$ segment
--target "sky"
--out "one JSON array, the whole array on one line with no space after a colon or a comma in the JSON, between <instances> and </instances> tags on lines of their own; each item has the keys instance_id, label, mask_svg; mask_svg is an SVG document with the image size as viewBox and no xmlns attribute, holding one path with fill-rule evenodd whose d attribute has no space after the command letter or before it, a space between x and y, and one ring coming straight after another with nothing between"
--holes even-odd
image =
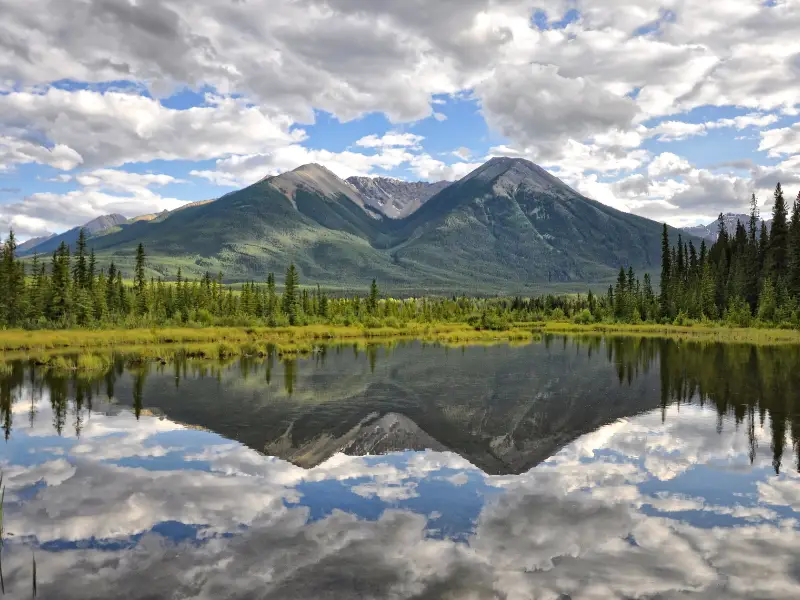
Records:
<instances>
[{"instance_id":1,"label":"sky","mask_svg":"<svg viewBox=\"0 0 800 600\"><path fill-rule=\"evenodd\" d=\"M756 193L762 213L771 211L774 184L781 182L791 203L800 189L800 0L662 0L58 0L0 0L0 233L12 228L20 240L78 226L100 215L116 212L129 217L176 208L186 202L215 198L261 179L314 161L340 175L387 176L410 180L456 180L493 156L519 156L536 162L587 196L614 207L678 226L712 222L719 212L747 212L751 193Z\"/></svg>"}]
</instances>

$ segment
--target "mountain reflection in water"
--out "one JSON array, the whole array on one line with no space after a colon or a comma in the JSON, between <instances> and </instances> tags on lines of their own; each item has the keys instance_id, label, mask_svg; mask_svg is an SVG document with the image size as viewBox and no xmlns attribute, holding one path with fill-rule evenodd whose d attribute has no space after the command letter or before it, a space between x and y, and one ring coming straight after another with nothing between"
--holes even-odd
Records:
<instances>
[{"instance_id":1,"label":"mountain reflection in water","mask_svg":"<svg viewBox=\"0 0 800 600\"><path fill-rule=\"evenodd\" d=\"M166 367L152 362L128 366L121 355L106 374L64 374L17 361L0 376L0 406L6 441L0 452L4 486L2 572L8 597L31 597L32 551L36 554L38 597L51 598L573 598L800 598L798 454L800 450L800 348L697 344L650 339L548 338L529 346L456 349L412 343L383 348L329 347L307 359L281 361L275 356L215 363L180 359Z\"/></svg>"}]
</instances>

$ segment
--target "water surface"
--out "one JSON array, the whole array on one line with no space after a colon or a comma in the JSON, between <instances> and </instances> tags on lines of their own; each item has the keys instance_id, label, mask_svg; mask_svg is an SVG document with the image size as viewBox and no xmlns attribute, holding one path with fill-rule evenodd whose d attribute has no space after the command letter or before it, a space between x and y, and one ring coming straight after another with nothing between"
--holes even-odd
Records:
<instances>
[{"instance_id":1,"label":"water surface","mask_svg":"<svg viewBox=\"0 0 800 600\"><path fill-rule=\"evenodd\" d=\"M532 345L453 348L413 343L384 348L329 347L304 360L279 360L276 356L223 362L178 360L173 364L129 364L120 356L111 370L91 376L50 371L18 361L0 379L0 407L6 441L0 447L4 486L2 570L6 596L30 598L34 555L38 598L459 598L800 598L800 481L797 468L800 434L800 349L683 343L643 339L571 339L549 336Z\"/></svg>"}]
</instances>

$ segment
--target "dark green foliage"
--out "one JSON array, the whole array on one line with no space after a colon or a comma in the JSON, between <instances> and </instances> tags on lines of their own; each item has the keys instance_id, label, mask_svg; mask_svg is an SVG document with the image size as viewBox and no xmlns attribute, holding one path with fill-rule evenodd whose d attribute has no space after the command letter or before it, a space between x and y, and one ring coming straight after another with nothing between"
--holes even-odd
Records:
<instances>
[{"instance_id":1,"label":"dark green foliage","mask_svg":"<svg viewBox=\"0 0 800 600\"><path fill-rule=\"evenodd\" d=\"M769 235L763 222L760 234L756 236L757 200L753 195L748 228L738 221L732 237L726 229L723 214L719 218L719 236L708 252L703 242L698 256L691 242L686 249L679 236L677 247L670 249L665 231L662 251L662 283L660 305L662 319L673 319L683 313L690 318L725 319L730 325L749 326L755 314L761 322L799 325L798 304L800 296L800 198L793 206L791 223L787 224L785 202L780 184L776 187L772 229Z\"/></svg>"},{"instance_id":2,"label":"dark green foliage","mask_svg":"<svg viewBox=\"0 0 800 600\"><path fill-rule=\"evenodd\" d=\"M776 280L784 277L788 266L788 247L789 237L788 212L781 185L777 183L774 195L773 218L770 233L770 237L768 245L767 256L766 275Z\"/></svg>"},{"instance_id":3,"label":"dark green foliage","mask_svg":"<svg viewBox=\"0 0 800 600\"><path fill-rule=\"evenodd\" d=\"M788 260L787 285L788 291L790 295L796 297L800 296L800 192L793 204L788 240Z\"/></svg>"},{"instance_id":4,"label":"dark green foliage","mask_svg":"<svg viewBox=\"0 0 800 600\"><path fill-rule=\"evenodd\" d=\"M282 308L283 312L288 318L291 325L297 324L298 316L298 307L297 288L299 284L299 276L293 262L287 270L284 285L284 291L282 301Z\"/></svg>"}]
</instances>

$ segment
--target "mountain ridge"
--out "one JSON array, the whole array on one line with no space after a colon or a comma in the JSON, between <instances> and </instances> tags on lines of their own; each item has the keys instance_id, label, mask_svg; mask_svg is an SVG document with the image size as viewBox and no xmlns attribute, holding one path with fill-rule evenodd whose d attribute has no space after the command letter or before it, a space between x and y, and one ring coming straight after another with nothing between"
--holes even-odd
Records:
<instances>
[{"instance_id":1,"label":"mountain ridge","mask_svg":"<svg viewBox=\"0 0 800 600\"><path fill-rule=\"evenodd\" d=\"M320 165L306 165L280 175L270 176L211 202L183 208L151 221L128 224L119 231L90 240L100 259L113 260L127 273L137 244L145 244L151 275L173 279L179 266L190 277L221 270L229 281L263 280L269 272L281 273L293 261L304 280L332 287L360 288L376 278L385 290L434 290L481 293L516 292L554 283L605 282L614 278L620 267L656 272L660 258L662 224L617 210L583 196L531 161L515 158L494 158L458 181L447 185L403 219L379 218L354 186Z\"/></svg>"},{"instance_id":2,"label":"mountain ridge","mask_svg":"<svg viewBox=\"0 0 800 600\"><path fill-rule=\"evenodd\" d=\"M453 183L449 181L430 182L420 181L415 182L386 177L359 177L353 176L345 180L356 188L364 200L365 204L381 212L384 216L395 219L407 217L414 212L432 197Z\"/></svg>"}]
</instances>

